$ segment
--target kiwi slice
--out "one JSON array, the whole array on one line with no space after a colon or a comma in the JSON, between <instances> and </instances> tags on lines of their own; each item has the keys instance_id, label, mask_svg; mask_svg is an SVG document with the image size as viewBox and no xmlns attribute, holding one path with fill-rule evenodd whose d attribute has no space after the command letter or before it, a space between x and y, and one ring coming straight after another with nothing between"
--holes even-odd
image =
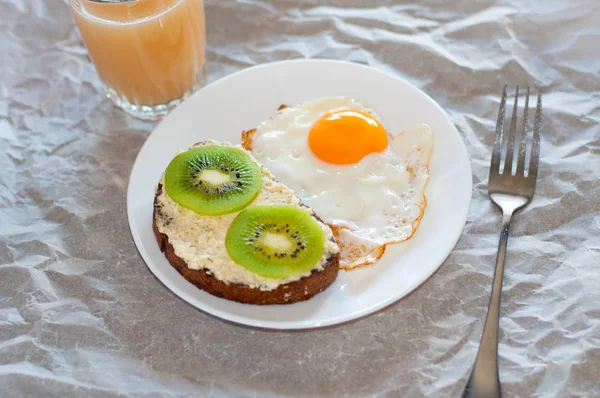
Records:
<instances>
[{"instance_id":1,"label":"kiwi slice","mask_svg":"<svg viewBox=\"0 0 600 398\"><path fill-rule=\"evenodd\" d=\"M166 170L164 183L167 194L178 204L195 212L202 215L221 215L241 210L256 198L262 185L262 173L259 165L255 162L243 151L235 147L212 146L202 146L191 149L176 156L170 163Z\"/></svg>"},{"instance_id":2,"label":"kiwi slice","mask_svg":"<svg viewBox=\"0 0 600 398\"><path fill-rule=\"evenodd\" d=\"M309 271L316 265L323 255L325 245L323 237L323 233L316 220L304 210L294 206L286 205L276 206L253 206L242 211L233 221L226 235L226 248L229 255L236 263L254 273L267 278L281 279Z\"/></svg>"}]
</instances>

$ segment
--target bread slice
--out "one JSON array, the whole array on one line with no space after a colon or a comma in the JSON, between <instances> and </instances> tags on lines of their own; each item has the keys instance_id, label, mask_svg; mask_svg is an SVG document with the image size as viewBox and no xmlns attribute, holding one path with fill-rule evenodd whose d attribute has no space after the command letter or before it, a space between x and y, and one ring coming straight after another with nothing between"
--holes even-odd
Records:
<instances>
[{"instance_id":1,"label":"bread slice","mask_svg":"<svg viewBox=\"0 0 600 398\"><path fill-rule=\"evenodd\" d=\"M272 290L264 290L241 283L227 283L217 278L209 269L190 269L185 260L178 256L167 235L159 230L157 219L161 211L161 206L159 202L159 197L163 191L163 185L159 184L154 200L153 230L160 249L165 255L170 264L187 280L199 288L215 296L242 303L259 305L286 304L307 300L325 289L333 283L337 276L339 269L339 252L331 255L321 269L315 269L308 275L294 281L283 284ZM325 225L319 217L313 213L313 217L320 223Z\"/></svg>"}]
</instances>

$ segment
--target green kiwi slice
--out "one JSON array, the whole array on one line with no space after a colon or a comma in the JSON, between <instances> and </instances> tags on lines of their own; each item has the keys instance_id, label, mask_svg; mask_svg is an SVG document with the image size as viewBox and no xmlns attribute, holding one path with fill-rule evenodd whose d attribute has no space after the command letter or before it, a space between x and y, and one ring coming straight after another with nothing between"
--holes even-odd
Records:
<instances>
[{"instance_id":1,"label":"green kiwi slice","mask_svg":"<svg viewBox=\"0 0 600 398\"><path fill-rule=\"evenodd\" d=\"M262 173L259 165L255 162L243 151L235 147L212 146L202 146L193 148L176 156L167 167L164 183L167 194L178 204L201 215L221 215L241 210L256 198L262 185Z\"/></svg>"},{"instance_id":2,"label":"green kiwi slice","mask_svg":"<svg viewBox=\"0 0 600 398\"><path fill-rule=\"evenodd\" d=\"M278 205L276 206L253 206L242 211L233 221L226 235L226 248L229 255L236 263L254 273L267 278L281 279L310 271L316 265L323 255L325 244L322 230L315 219L303 209L289 205Z\"/></svg>"}]
</instances>

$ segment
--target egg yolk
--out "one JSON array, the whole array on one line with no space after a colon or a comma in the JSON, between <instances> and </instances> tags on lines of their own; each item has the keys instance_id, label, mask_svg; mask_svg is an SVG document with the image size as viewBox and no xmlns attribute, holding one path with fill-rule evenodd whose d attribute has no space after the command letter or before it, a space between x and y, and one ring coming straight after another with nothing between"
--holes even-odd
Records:
<instances>
[{"instance_id":1,"label":"egg yolk","mask_svg":"<svg viewBox=\"0 0 600 398\"><path fill-rule=\"evenodd\" d=\"M339 165L356 163L370 153L383 151L388 145L387 133L381 124L369 114L356 110L337 110L325 114L314 123L308 135L308 145L315 156L328 163Z\"/></svg>"}]
</instances>

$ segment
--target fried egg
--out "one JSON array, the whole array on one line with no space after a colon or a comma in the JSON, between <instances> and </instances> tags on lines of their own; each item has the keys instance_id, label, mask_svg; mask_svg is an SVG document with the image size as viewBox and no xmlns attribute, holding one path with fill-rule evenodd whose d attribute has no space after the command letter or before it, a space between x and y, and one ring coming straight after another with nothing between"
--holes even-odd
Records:
<instances>
[{"instance_id":1,"label":"fried egg","mask_svg":"<svg viewBox=\"0 0 600 398\"><path fill-rule=\"evenodd\" d=\"M410 238L418 226L426 208L425 188L429 178L428 166L433 146L433 131L424 123L393 135L384 128L380 117L371 109L357 100L344 97L328 97L308 101L297 105L280 108L272 118L260 124L255 130L244 134L244 143L257 159L272 171L275 176L295 191L306 205L311 207L333 230L341 250L340 267L349 269L373 263L381 257L387 244L402 242Z\"/></svg>"}]
</instances>

